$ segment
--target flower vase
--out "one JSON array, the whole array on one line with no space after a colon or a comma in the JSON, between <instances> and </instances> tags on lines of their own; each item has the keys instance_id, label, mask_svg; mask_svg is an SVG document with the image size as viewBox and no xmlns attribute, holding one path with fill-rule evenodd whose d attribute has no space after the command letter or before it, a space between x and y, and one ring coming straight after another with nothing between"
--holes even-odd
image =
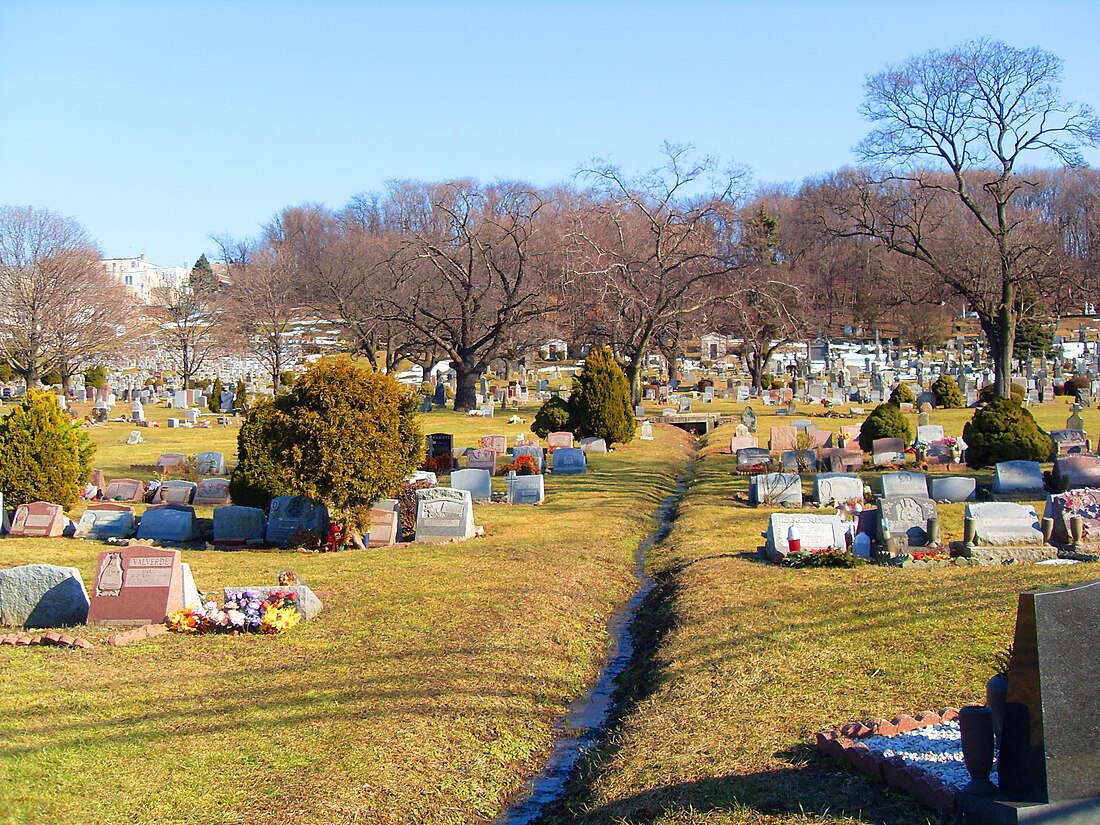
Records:
<instances>
[{"instance_id":1,"label":"flower vase","mask_svg":"<svg viewBox=\"0 0 1100 825\"><path fill-rule=\"evenodd\" d=\"M1000 743L1004 719L1008 682L1004 676L995 675L988 680L986 687L986 706L991 710L994 736L997 743Z\"/></svg>"},{"instance_id":2,"label":"flower vase","mask_svg":"<svg viewBox=\"0 0 1100 825\"><path fill-rule=\"evenodd\" d=\"M958 720L960 729L963 760L972 780L963 788L964 792L984 796L991 796L998 790L989 778L994 762L994 741L992 715L988 706L975 706L960 708Z\"/></svg>"}]
</instances>

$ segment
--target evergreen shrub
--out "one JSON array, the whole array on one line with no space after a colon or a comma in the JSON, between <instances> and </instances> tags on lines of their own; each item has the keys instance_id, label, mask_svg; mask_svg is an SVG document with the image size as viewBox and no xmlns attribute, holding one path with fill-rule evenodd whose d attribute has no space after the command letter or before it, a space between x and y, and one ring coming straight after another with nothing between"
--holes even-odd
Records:
<instances>
[{"instance_id":1,"label":"evergreen shrub","mask_svg":"<svg viewBox=\"0 0 1100 825\"><path fill-rule=\"evenodd\" d=\"M532 432L542 439L552 432L573 431L573 411L569 402L558 396L553 396L542 405L537 413L531 426Z\"/></svg>"},{"instance_id":2,"label":"evergreen shrub","mask_svg":"<svg viewBox=\"0 0 1100 825\"><path fill-rule=\"evenodd\" d=\"M570 404L573 411L574 433L582 438L591 436L604 439L609 447L614 443L627 443L634 437L636 423L631 402L631 393L628 380L608 348L593 349L586 359L582 371L574 378Z\"/></svg>"},{"instance_id":3,"label":"evergreen shrub","mask_svg":"<svg viewBox=\"0 0 1100 825\"><path fill-rule=\"evenodd\" d=\"M891 402L887 402L877 406L862 424L860 429L859 442L860 448L865 452L872 452L874 440L885 438L900 438L906 445L912 441L912 432L908 422L898 406Z\"/></svg>"},{"instance_id":4,"label":"evergreen shrub","mask_svg":"<svg viewBox=\"0 0 1100 825\"><path fill-rule=\"evenodd\" d=\"M931 388L936 400L936 406L942 408L957 408L965 405L962 393L955 379L948 375L941 375L933 384Z\"/></svg>"},{"instance_id":5,"label":"evergreen shrub","mask_svg":"<svg viewBox=\"0 0 1100 825\"><path fill-rule=\"evenodd\" d=\"M889 398L889 403L900 407L900 403L905 403L916 404L916 397L908 385L904 383L899 383L892 392Z\"/></svg>"},{"instance_id":6,"label":"evergreen shrub","mask_svg":"<svg viewBox=\"0 0 1100 825\"><path fill-rule=\"evenodd\" d=\"M1014 400L995 398L976 412L971 421L964 425L963 438L967 445L966 462L972 468L980 468L1011 460L1046 461L1052 450L1052 440L1038 425L1030 412Z\"/></svg>"}]
</instances>

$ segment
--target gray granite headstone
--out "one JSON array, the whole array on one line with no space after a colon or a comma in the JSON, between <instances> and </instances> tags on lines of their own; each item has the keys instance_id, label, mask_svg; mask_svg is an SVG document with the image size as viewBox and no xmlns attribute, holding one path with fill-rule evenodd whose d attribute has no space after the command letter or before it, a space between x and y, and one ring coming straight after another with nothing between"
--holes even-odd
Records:
<instances>
[{"instance_id":1,"label":"gray granite headstone","mask_svg":"<svg viewBox=\"0 0 1100 825\"><path fill-rule=\"evenodd\" d=\"M996 463L992 494L997 495L1008 496L1041 497L1044 493L1044 484L1040 462L1021 460Z\"/></svg>"},{"instance_id":2,"label":"gray granite headstone","mask_svg":"<svg viewBox=\"0 0 1100 825\"><path fill-rule=\"evenodd\" d=\"M272 499L269 509L266 532L266 544L286 548L290 538L296 533L303 530L313 531L321 541L326 538L329 525L329 514L326 507L303 496L281 496Z\"/></svg>"},{"instance_id":3,"label":"gray granite headstone","mask_svg":"<svg viewBox=\"0 0 1100 825\"><path fill-rule=\"evenodd\" d=\"M934 477L930 479L931 491L931 498L936 501L959 503L974 500L976 496L976 479L969 477L961 477L950 476L946 477Z\"/></svg>"},{"instance_id":4,"label":"gray granite headstone","mask_svg":"<svg viewBox=\"0 0 1100 825\"><path fill-rule=\"evenodd\" d=\"M801 478L798 474L770 473L754 476L750 480L749 498L751 504L777 507L782 506L802 506L803 501L802 494Z\"/></svg>"},{"instance_id":5,"label":"gray granite headstone","mask_svg":"<svg viewBox=\"0 0 1100 825\"><path fill-rule=\"evenodd\" d=\"M756 433L757 423L757 417L751 406L747 406L740 415L740 423L747 427L750 433Z\"/></svg>"},{"instance_id":6,"label":"gray granite headstone","mask_svg":"<svg viewBox=\"0 0 1100 825\"><path fill-rule=\"evenodd\" d=\"M872 457L874 466L885 466L891 464L905 464L905 445L901 438L885 438L883 439L875 439L872 443Z\"/></svg>"},{"instance_id":7,"label":"gray granite headstone","mask_svg":"<svg viewBox=\"0 0 1100 825\"><path fill-rule=\"evenodd\" d=\"M464 469L451 472L450 480L452 489L468 491L473 499L490 499L492 494L491 483L491 476L487 470L479 469Z\"/></svg>"},{"instance_id":8,"label":"gray granite headstone","mask_svg":"<svg viewBox=\"0 0 1100 825\"><path fill-rule=\"evenodd\" d=\"M195 466L198 473L202 475L219 476L224 475L226 471L225 459L223 454L219 452L211 452L209 451L196 454L195 459Z\"/></svg>"},{"instance_id":9,"label":"gray granite headstone","mask_svg":"<svg viewBox=\"0 0 1100 825\"><path fill-rule=\"evenodd\" d=\"M544 477L540 475L531 475L527 476L517 476L508 480L507 488L508 504L537 504L544 501Z\"/></svg>"},{"instance_id":10,"label":"gray granite headstone","mask_svg":"<svg viewBox=\"0 0 1100 825\"><path fill-rule=\"evenodd\" d=\"M805 471L816 472L818 463L816 453L809 450L790 450L783 453L781 458L783 469L789 472L801 472Z\"/></svg>"},{"instance_id":11,"label":"gray granite headstone","mask_svg":"<svg viewBox=\"0 0 1100 825\"><path fill-rule=\"evenodd\" d=\"M587 467L585 453L583 449L559 447L551 454L553 465L552 470L553 474L585 474Z\"/></svg>"},{"instance_id":12,"label":"gray granite headstone","mask_svg":"<svg viewBox=\"0 0 1100 825\"><path fill-rule=\"evenodd\" d=\"M135 516L132 508L102 509L90 507L80 516L75 533L76 537L103 540L110 538L128 538L133 536L135 531Z\"/></svg>"},{"instance_id":13,"label":"gray granite headstone","mask_svg":"<svg viewBox=\"0 0 1100 825\"><path fill-rule=\"evenodd\" d=\"M443 488L428 488L416 490L417 502L417 510L415 538L416 542L437 543L457 538L464 539L472 537L474 533L472 498L469 491Z\"/></svg>"},{"instance_id":14,"label":"gray granite headstone","mask_svg":"<svg viewBox=\"0 0 1100 825\"><path fill-rule=\"evenodd\" d=\"M924 473L904 471L900 472L886 473L881 476L883 496L914 496L920 498L928 498L928 489L927 478Z\"/></svg>"},{"instance_id":15,"label":"gray granite headstone","mask_svg":"<svg viewBox=\"0 0 1100 825\"><path fill-rule=\"evenodd\" d=\"M1049 591L1020 594L1009 674L1004 723L998 762L998 776L1001 790L1015 798L1042 803L1100 798L1100 674L1100 623L1084 618L1100 616L1100 581Z\"/></svg>"},{"instance_id":16,"label":"gray granite headstone","mask_svg":"<svg viewBox=\"0 0 1100 825\"><path fill-rule=\"evenodd\" d=\"M844 502L855 500L862 501L864 497L862 480L856 474L836 473L821 473L814 477L813 497L816 504L827 504L833 501Z\"/></svg>"},{"instance_id":17,"label":"gray granite headstone","mask_svg":"<svg viewBox=\"0 0 1100 825\"><path fill-rule=\"evenodd\" d=\"M898 496L880 498L878 510L880 519L887 519L892 537L897 541L899 552L907 552L907 547L920 548L927 546L929 540L928 531L928 521L937 515L934 501L926 497Z\"/></svg>"},{"instance_id":18,"label":"gray granite headstone","mask_svg":"<svg viewBox=\"0 0 1100 825\"><path fill-rule=\"evenodd\" d=\"M544 455L542 447L528 446L515 446L512 451L513 461L522 456L530 456L534 458L537 463L540 473L544 470L543 461Z\"/></svg>"},{"instance_id":19,"label":"gray granite headstone","mask_svg":"<svg viewBox=\"0 0 1100 825\"><path fill-rule=\"evenodd\" d=\"M147 541L161 541L178 543L191 541L194 537L195 517L193 508L185 505L168 504L149 507L141 517L137 532L137 539Z\"/></svg>"},{"instance_id":20,"label":"gray granite headstone","mask_svg":"<svg viewBox=\"0 0 1100 825\"><path fill-rule=\"evenodd\" d=\"M249 586L227 587L223 588L223 601L227 602L242 597L245 591L256 591L262 599L271 590L286 590L292 592L296 595L295 605L296 609L306 621L313 619L323 610L323 603L307 585L292 585L290 586L269 587Z\"/></svg>"},{"instance_id":21,"label":"gray granite headstone","mask_svg":"<svg viewBox=\"0 0 1100 825\"><path fill-rule=\"evenodd\" d=\"M945 436L943 426L938 424L928 424L923 426L918 426L916 436L917 440L923 441L927 444L936 441L942 441Z\"/></svg>"},{"instance_id":22,"label":"gray granite headstone","mask_svg":"<svg viewBox=\"0 0 1100 825\"><path fill-rule=\"evenodd\" d=\"M1052 454L1049 460L1054 461L1058 456L1084 453L1088 452L1088 444L1087 435L1083 430L1064 429L1062 430L1054 430L1049 433L1052 441Z\"/></svg>"},{"instance_id":23,"label":"gray granite headstone","mask_svg":"<svg viewBox=\"0 0 1100 825\"><path fill-rule=\"evenodd\" d=\"M1053 474L1053 484L1056 489L1061 491L1078 488L1093 487L1100 487L1100 457L1094 456L1072 455L1057 458L1054 463Z\"/></svg>"},{"instance_id":24,"label":"gray granite headstone","mask_svg":"<svg viewBox=\"0 0 1100 825\"><path fill-rule=\"evenodd\" d=\"M743 471L751 469L754 467L765 467L769 464L771 457L769 450L759 447L748 447L736 449L736 463L737 469Z\"/></svg>"},{"instance_id":25,"label":"gray granite headstone","mask_svg":"<svg viewBox=\"0 0 1100 825\"><path fill-rule=\"evenodd\" d=\"M1043 538L1038 518L1033 506L1006 502L986 502L967 504L965 516L974 520L975 528L975 544L990 546L1035 546L1043 544Z\"/></svg>"},{"instance_id":26,"label":"gray granite headstone","mask_svg":"<svg viewBox=\"0 0 1100 825\"><path fill-rule=\"evenodd\" d=\"M82 624L86 621L89 607L89 598L78 569L45 564L29 564L0 571L0 624L36 628L62 627Z\"/></svg>"},{"instance_id":27,"label":"gray granite headstone","mask_svg":"<svg viewBox=\"0 0 1100 825\"><path fill-rule=\"evenodd\" d=\"M227 506L216 508L213 513L213 535L214 543L263 543L265 535L266 521L262 509L242 506Z\"/></svg>"}]
</instances>

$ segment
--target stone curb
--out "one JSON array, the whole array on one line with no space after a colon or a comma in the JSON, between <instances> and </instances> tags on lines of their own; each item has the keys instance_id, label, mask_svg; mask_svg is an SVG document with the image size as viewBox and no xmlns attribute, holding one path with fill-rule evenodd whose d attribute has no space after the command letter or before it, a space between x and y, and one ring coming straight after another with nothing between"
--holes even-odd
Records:
<instances>
[{"instance_id":1,"label":"stone curb","mask_svg":"<svg viewBox=\"0 0 1100 825\"><path fill-rule=\"evenodd\" d=\"M32 636L27 634L10 634L0 637L0 645L23 646L53 646L84 649L93 649L96 645L85 639L52 631Z\"/></svg>"},{"instance_id":2,"label":"stone curb","mask_svg":"<svg viewBox=\"0 0 1100 825\"><path fill-rule=\"evenodd\" d=\"M866 723L856 721L847 723L839 727L822 730L816 734L816 745L820 751L841 761L845 761L861 772L911 796L926 807L939 812L949 819L954 816L957 808L957 789L896 756L886 757L857 740L869 736L891 737L959 718L956 708L942 708L936 711L925 711L912 715L899 715L890 720L879 718Z\"/></svg>"},{"instance_id":3,"label":"stone curb","mask_svg":"<svg viewBox=\"0 0 1100 825\"><path fill-rule=\"evenodd\" d=\"M150 638L162 635L168 632L168 628L162 624L149 624L139 626L123 632L109 636L107 644L112 647L121 647Z\"/></svg>"}]
</instances>

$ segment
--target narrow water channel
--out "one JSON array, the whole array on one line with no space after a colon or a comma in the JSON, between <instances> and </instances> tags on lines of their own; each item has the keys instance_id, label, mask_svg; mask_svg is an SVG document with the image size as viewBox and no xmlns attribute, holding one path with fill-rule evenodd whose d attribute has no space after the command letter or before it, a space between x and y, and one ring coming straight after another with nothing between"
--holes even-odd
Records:
<instances>
[{"instance_id":1,"label":"narrow water channel","mask_svg":"<svg viewBox=\"0 0 1100 825\"><path fill-rule=\"evenodd\" d=\"M637 589L629 602L612 616L608 625L610 644L607 661L598 678L585 693L572 702L564 718L556 725L554 746L542 770L526 782L504 811L494 821L494 825L532 825L561 796L581 757L601 740L614 703L615 681L630 663L634 653L631 626L640 607L655 585L645 570L645 559L650 549L668 536L677 506L685 493L692 468L691 464L677 482L677 490L662 501L655 513L657 524L653 532L639 544L634 557L633 572L637 580Z\"/></svg>"}]
</instances>

